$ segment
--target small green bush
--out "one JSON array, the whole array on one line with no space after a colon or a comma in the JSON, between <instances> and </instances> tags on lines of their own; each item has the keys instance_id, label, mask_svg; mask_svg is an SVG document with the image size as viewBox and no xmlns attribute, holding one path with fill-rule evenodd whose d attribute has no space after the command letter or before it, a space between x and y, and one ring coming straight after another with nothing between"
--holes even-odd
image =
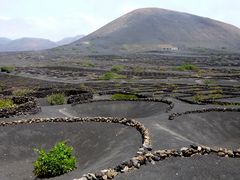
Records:
<instances>
[{"instance_id":1,"label":"small green bush","mask_svg":"<svg viewBox=\"0 0 240 180\"><path fill-rule=\"evenodd\" d=\"M47 100L50 105L60 105L64 104L65 100L65 98L64 94L60 93L55 93L57 94L53 94L49 96L47 96Z\"/></svg>"},{"instance_id":2,"label":"small green bush","mask_svg":"<svg viewBox=\"0 0 240 180\"><path fill-rule=\"evenodd\" d=\"M83 83L80 83L79 86L80 89L86 91L94 92L94 89L92 87L88 86Z\"/></svg>"},{"instance_id":3,"label":"small green bush","mask_svg":"<svg viewBox=\"0 0 240 180\"><path fill-rule=\"evenodd\" d=\"M196 65L190 64L184 64L182 65L177 67L176 70L181 71L199 71L199 69Z\"/></svg>"},{"instance_id":4,"label":"small green bush","mask_svg":"<svg viewBox=\"0 0 240 180\"><path fill-rule=\"evenodd\" d=\"M204 100L206 100L206 96L205 96L202 94L197 94L192 97L193 101L199 103L203 101Z\"/></svg>"},{"instance_id":5,"label":"small green bush","mask_svg":"<svg viewBox=\"0 0 240 180\"><path fill-rule=\"evenodd\" d=\"M69 172L75 169L76 167L76 158L72 155L73 151L73 147L69 146L67 146L64 142L60 142L56 144L55 145L55 146L47 152L46 151L42 149L42 150L35 149L35 151L40 155L34 163L34 172L35 176L42 178L48 178L58 176Z\"/></svg>"},{"instance_id":6,"label":"small green bush","mask_svg":"<svg viewBox=\"0 0 240 180\"><path fill-rule=\"evenodd\" d=\"M4 66L0 68L1 72L11 73L12 72L16 69L15 68L14 66Z\"/></svg>"},{"instance_id":7,"label":"small green bush","mask_svg":"<svg viewBox=\"0 0 240 180\"><path fill-rule=\"evenodd\" d=\"M129 94L123 94L117 93L119 94L115 94L111 96L111 99L114 100L130 100L137 99L139 98L135 95Z\"/></svg>"},{"instance_id":8,"label":"small green bush","mask_svg":"<svg viewBox=\"0 0 240 180\"><path fill-rule=\"evenodd\" d=\"M81 62L81 66L90 68L95 66L92 62L88 60L83 60L85 61Z\"/></svg>"},{"instance_id":9,"label":"small green bush","mask_svg":"<svg viewBox=\"0 0 240 180\"><path fill-rule=\"evenodd\" d=\"M11 93L13 93L13 95L18 96L25 96L35 91L32 89L27 88L25 89L19 89L15 90Z\"/></svg>"},{"instance_id":10,"label":"small green bush","mask_svg":"<svg viewBox=\"0 0 240 180\"><path fill-rule=\"evenodd\" d=\"M126 76L118 74L119 73L111 72L107 72L105 73L101 76L100 77L101 80L106 80L121 79L125 79L126 77Z\"/></svg>"},{"instance_id":11,"label":"small green bush","mask_svg":"<svg viewBox=\"0 0 240 180\"><path fill-rule=\"evenodd\" d=\"M6 108L10 108L15 107L15 105L12 99L0 99L0 109Z\"/></svg>"},{"instance_id":12,"label":"small green bush","mask_svg":"<svg viewBox=\"0 0 240 180\"><path fill-rule=\"evenodd\" d=\"M117 72L115 73L121 72L124 68L124 66L122 65L116 65L112 67L111 70L113 72Z\"/></svg>"},{"instance_id":13,"label":"small green bush","mask_svg":"<svg viewBox=\"0 0 240 180\"><path fill-rule=\"evenodd\" d=\"M5 89L5 85L2 83L0 83L0 92L4 90Z\"/></svg>"},{"instance_id":14,"label":"small green bush","mask_svg":"<svg viewBox=\"0 0 240 180\"><path fill-rule=\"evenodd\" d=\"M84 83L80 83L79 85L80 89L83 89L84 90L88 88Z\"/></svg>"}]
</instances>

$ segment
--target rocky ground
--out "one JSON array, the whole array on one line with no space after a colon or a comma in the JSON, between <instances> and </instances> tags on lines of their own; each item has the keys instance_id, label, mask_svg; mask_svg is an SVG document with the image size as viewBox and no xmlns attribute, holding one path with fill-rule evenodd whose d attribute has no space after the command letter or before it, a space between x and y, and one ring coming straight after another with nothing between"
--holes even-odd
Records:
<instances>
[{"instance_id":1,"label":"rocky ground","mask_svg":"<svg viewBox=\"0 0 240 180\"><path fill-rule=\"evenodd\" d=\"M10 73L0 73L1 87L1 97L10 97L15 89L24 88L30 88L34 90L29 96L35 98L41 108L40 112L10 114L8 118L1 118L0 134L2 141L0 148L0 179L34 179L32 163L36 157L33 148L50 147L57 141L67 139L74 148L78 159L78 169L70 173L53 179L79 179L83 180L96 178L101 179L111 178L122 179L239 179L240 135L240 103L239 98L240 82L239 54L219 54L195 56L181 56L149 54L141 55L70 57L67 61L57 56L48 61L44 59L34 64L37 59L37 55L31 55L27 58L16 60L13 55L0 57L0 65L7 65L11 62L16 66L15 71ZM50 123L45 122L36 124L34 119L31 124L14 123L10 126L3 123L33 118L69 117L99 117L114 117L135 119L137 124L129 122L115 123L98 122ZM51 106L46 102L45 97L56 92L66 93L69 104L57 106ZM117 93L136 94L140 99L133 101L109 101L111 95ZM108 80L99 78L106 72L112 72L113 65L124 66L117 73L126 77L122 79L112 79ZM187 63L195 64L199 70L178 71L176 67ZM139 125L143 126L148 131L135 131ZM3 57L9 57L12 61L4 64ZM143 142L149 134L149 146ZM82 174L92 173L83 177Z\"/></svg>"}]
</instances>

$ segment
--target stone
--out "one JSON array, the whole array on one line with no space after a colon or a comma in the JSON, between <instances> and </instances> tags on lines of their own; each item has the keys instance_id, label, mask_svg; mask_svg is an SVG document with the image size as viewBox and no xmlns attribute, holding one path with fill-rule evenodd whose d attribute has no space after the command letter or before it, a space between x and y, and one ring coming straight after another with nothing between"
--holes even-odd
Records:
<instances>
[{"instance_id":1,"label":"stone","mask_svg":"<svg viewBox=\"0 0 240 180\"><path fill-rule=\"evenodd\" d=\"M221 151L219 151L218 154L218 156L223 157L225 157L225 153Z\"/></svg>"},{"instance_id":2,"label":"stone","mask_svg":"<svg viewBox=\"0 0 240 180\"><path fill-rule=\"evenodd\" d=\"M191 145L190 146L190 147L196 150L198 149L198 146L194 144L193 144Z\"/></svg>"},{"instance_id":3,"label":"stone","mask_svg":"<svg viewBox=\"0 0 240 180\"><path fill-rule=\"evenodd\" d=\"M144 142L143 147L149 151L153 150L152 149L152 148L149 144L145 144Z\"/></svg>"},{"instance_id":4,"label":"stone","mask_svg":"<svg viewBox=\"0 0 240 180\"><path fill-rule=\"evenodd\" d=\"M108 179L112 179L116 176L117 176L118 173L114 170L113 169L109 169L106 174Z\"/></svg>"},{"instance_id":5,"label":"stone","mask_svg":"<svg viewBox=\"0 0 240 180\"><path fill-rule=\"evenodd\" d=\"M96 180L97 179L95 175L96 174L90 173L88 173L87 176L84 177L87 177L88 180Z\"/></svg>"},{"instance_id":6,"label":"stone","mask_svg":"<svg viewBox=\"0 0 240 180\"><path fill-rule=\"evenodd\" d=\"M129 170L128 166L126 166L120 171L123 173L129 172L127 171Z\"/></svg>"},{"instance_id":7,"label":"stone","mask_svg":"<svg viewBox=\"0 0 240 180\"><path fill-rule=\"evenodd\" d=\"M240 153L236 152L235 154L234 152L234 157L239 158L240 158Z\"/></svg>"},{"instance_id":8,"label":"stone","mask_svg":"<svg viewBox=\"0 0 240 180\"><path fill-rule=\"evenodd\" d=\"M104 175L106 173L100 172L96 172L95 174L96 178L101 179Z\"/></svg>"},{"instance_id":9,"label":"stone","mask_svg":"<svg viewBox=\"0 0 240 180\"><path fill-rule=\"evenodd\" d=\"M107 180L108 178L108 176L107 175L103 175L101 178L104 180Z\"/></svg>"},{"instance_id":10,"label":"stone","mask_svg":"<svg viewBox=\"0 0 240 180\"><path fill-rule=\"evenodd\" d=\"M212 152L211 151L211 148L209 147L204 147L205 151L208 153Z\"/></svg>"},{"instance_id":11,"label":"stone","mask_svg":"<svg viewBox=\"0 0 240 180\"><path fill-rule=\"evenodd\" d=\"M164 159L165 158L169 156L164 152L164 153L159 154L160 158Z\"/></svg>"},{"instance_id":12,"label":"stone","mask_svg":"<svg viewBox=\"0 0 240 180\"><path fill-rule=\"evenodd\" d=\"M240 147L239 149L235 150L235 152L240 153Z\"/></svg>"},{"instance_id":13,"label":"stone","mask_svg":"<svg viewBox=\"0 0 240 180\"><path fill-rule=\"evenodd\" d=\"M234 157L234 154L232 150L228 150L227 153L229 157Z\"/></svg>"},{"instance_id":14,"label":"stone","mask_svg":"<svg viewBox=\"0 0 240 180\"><path fill-rule=\"evenodd\" d=\"M175 157L178 157L182 155L181 151L177 150L178 151L172 151L171 155Z\"/></svg>"},{"instance_id":15,"label":"stone","mask_svg":"<svg viewBox=\"0 0 240 180\"><path fill-rule=\"evenodd\" d=\"M140 164L141 165L148 163L147 162L145 157L143 156L140 156L136 157L136 158Z\"/></svg>"},{"instance_id":16,"label":"stone","mask_svg":"<svg viewBox=\"0 0 240 180\"><path fill-rule=\"evenodd\" d=\"M211 148L211 151L217 153L218 151L218 149L214 147L215 148Z\"/></svg>"},{"instance_id":17,"label":"stone","mask_svg":"<svg viewBox=\"0 0 240 180\"><path fill-rule=\"evenodd\" d=\"M188 150L188 148L187 147L183 147L179 150L184 151Z\"/></svg>"},{"instance_id":18,"label":"stone","mask_svg":"<svg viewBox=\"0 0 240 180\"><path fill-rule=\"evenodd\" d=\"M137 159L134 158L132 159L131 160L134 167L139 168L140 166L140 165Z\"/></svg>"},{"instance_id":19,"label":"stone","mask_svg":"<svg viewBox=\"0 0 240 180\"><path fill-rule=\"evenodd\" d=\"M193 153L190 151L185 151L184 153L183 151L183 156L186 157L190 157Z\"/></svg>"},{"instance_id":20,"label":"stone","mask_svg":"<svg viewBox=\"0 0 240 180\"><path fill-rule=\"evenodd\" d=\"M157 156L153 156L152 159L155 161L160 161L161 159L161 158Z\"/></svg>"},{"instance_id":21,"label":"stone","mask_svg":"<svg viewBox=\"0 0 240 180\"><path fill-rule=\"evenodd\" d=\"M114 169L115 171L120 172L121 172L121 171L124 167L124 165L117 165Z\"/></svg>"}]
</instances>

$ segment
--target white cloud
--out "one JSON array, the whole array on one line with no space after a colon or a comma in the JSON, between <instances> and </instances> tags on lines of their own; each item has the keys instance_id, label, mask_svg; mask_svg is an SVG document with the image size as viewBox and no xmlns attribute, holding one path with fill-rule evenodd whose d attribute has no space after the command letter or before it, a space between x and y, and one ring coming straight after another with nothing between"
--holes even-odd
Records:
<instances>
[{"instance_id":1,"label":"white cloud","mask_svg":"<svg viewBox=\"0 0 240 180\"><path fill-rule=\"evenodd\" d=\"M7 21L11 19L10 17L4 16L0 16L0 20Z\"/></svg>"},{"instance_id":2,"label":"white cloud","mask_svg":"<svg viewBox=\"0 0 240 180\"><path fill-rule=\"evenodd\" d=\"M88 25L92 30L96 30L96 28L99 28L105 24L109 22L109 19L104 18L95 16L90 14L79 12L73 12L75 13L71 13L67 15L65 16L67 17L63 17L64 19L77 22L81 22L83 21L87 27Z\"/></svg>"},{"instance_id":3,"label":"white cloud","mask_svg":"<svg viewBox=\"0 0 240 180\"><path fill-rule=\"evenodd\" d=\"M56 25L57 21L56 17L52 16L48 16L50 17L37 18L39 17L27 17L23 19L33 26L33 28L47 29L51 29L52 28Z\"/></svg>"},{"instance_id":4,"label":"white cloud","mask_svg":"<svg viewBox=\"0 0 240 180\"><path fill-rule=\"evenodd\" d=\"M67 36L74 36L80 34L84 34L86 35L94 31L118 17L135 9L145 7L157 7L187 12L220 20L240 26L239 20L239 11L240 3L236 0L222 0L214 1L204 0L197 2L190 0L143 0L130 0L114 1L110 0L94 1L90 1L86 2L82 0L56 1L58 0L43 0L38 2L29 1L25 3L17 1L14 3L8 0L4 0L5 4L1 0L0 13L0 37L2 36L12 38L17 38L25 36L49 38L57 40ZM19 8L20 4L22 8Z\"/></svg>"}]
</instances>

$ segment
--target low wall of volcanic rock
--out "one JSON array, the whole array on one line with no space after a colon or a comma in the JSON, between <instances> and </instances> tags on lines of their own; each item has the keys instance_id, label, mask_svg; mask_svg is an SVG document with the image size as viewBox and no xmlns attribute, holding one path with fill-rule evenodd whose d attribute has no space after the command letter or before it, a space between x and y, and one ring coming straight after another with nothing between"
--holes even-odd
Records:
<instances>
[{"instance_id":1,"label":"low wall of volcanic rock","mask_svg":"<svg viewBox=\"0 0 240 180\"><path fill-rule=\"evenodd\" d=\"M73 105L79 104L83 104L96 102L113 101L144 101L155 102L159 102L167 104L168 106L166 110L166 112L168 112L172 110L174 106L174 103L171 101L166 99L162 99L148 98L144 98L140 99L136 99L120 100L113 100L109 99L99 100L87 99L89 100L79 101L75 102Z\"/></svg>"},{"instance_id":2,"label":"low wall of volcanic rock","mask_svg":"<svg viewBox=\"0 0 240 180\"><path fill-rule=\"evenodd\" d=\"M189 111L187 111L180 113L174 113L170 114L168 119L170 120L174 120L174 118L182 115L197 113L215 112L240 112L240 108L225 108L218 107L214 108L206 108Z\"/></svg>"},{"instance_id":3,"label":"low wall of volcanic rock","mask_svg":"<svg viewBox=\"0 0 240 180\"><path fill-rule=\"evenodd\" d=\"M30 114L34 114L40 111L41 109L38 105L38 104L35 98L31 97L10 97L13 101L16 106L11 108L6 108L0 109L0 118L8 118L12 116L16 116ZM8 97L4 97L2 98L6 98Z\"/></svg>"}]
</instances>

